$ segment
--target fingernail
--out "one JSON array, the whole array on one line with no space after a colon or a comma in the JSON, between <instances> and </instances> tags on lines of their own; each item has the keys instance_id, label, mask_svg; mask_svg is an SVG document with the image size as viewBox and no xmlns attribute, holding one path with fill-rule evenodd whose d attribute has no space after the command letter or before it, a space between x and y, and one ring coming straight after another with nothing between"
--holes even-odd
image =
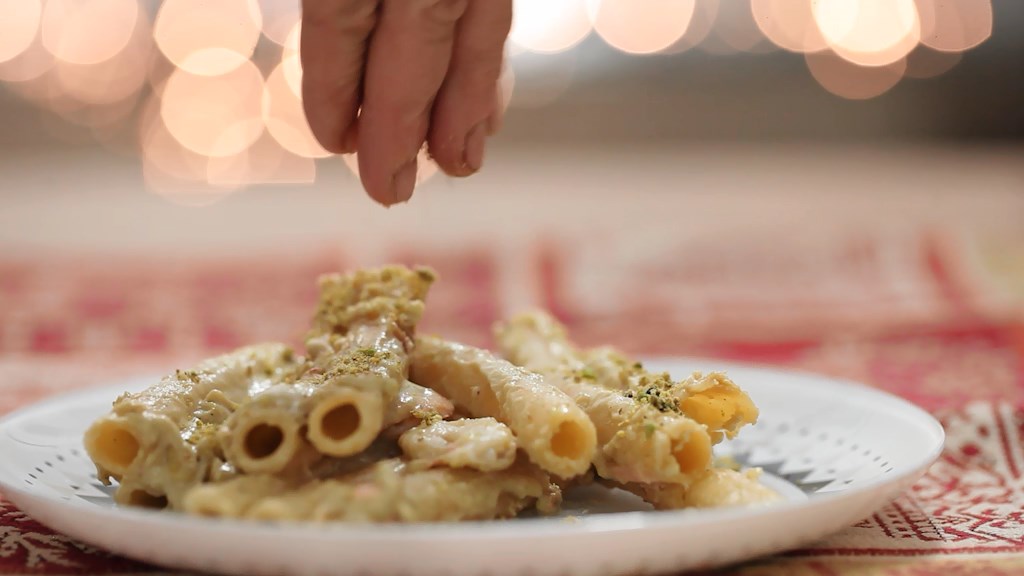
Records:
<instances>
[{"instance_id":1,"label":"fingernail","mask_svg":"<svg viewBox=\"0 0 1024 576\"><path fill-rule=\"evenodd\" d=\"M415 185L417 170L417 160L414 158L398 169L392 178L392 192L395 203L406 202L411 198Z\"/></svg>"},{"instance_id":2,"label":"fingernail","mask_svg":"<svg viewBox=\"0 0 1024 576\"><path fill-rule=\"evenodd\" d=\"M466 136L463 161L466 166L473 171L477 171L482 167L485 143L487 132L486 120L477 124Z\"/></svg>"}]
</instances>

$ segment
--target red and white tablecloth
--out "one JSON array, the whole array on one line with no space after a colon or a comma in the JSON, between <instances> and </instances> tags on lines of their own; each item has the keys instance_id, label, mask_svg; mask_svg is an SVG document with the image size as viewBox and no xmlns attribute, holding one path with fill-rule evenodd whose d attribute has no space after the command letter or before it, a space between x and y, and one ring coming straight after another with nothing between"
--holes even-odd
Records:
<instances>
[{"instance_id":1,"label":"red and white tablecloth","mask_svg":"<svg viewBox=\"0 0 1024 576\"><path fill-rule=\"evenodd\" d=\"M238 240L233 250L160 251L140 240L140 249L105 250L71 241L85 230L124 228L141 239L149 221L102 220L111 208L84 203L50 222L25 222L40 199L26 196L0 220L1 234L29 235L32 226L49 226L50 245L0 250L0 415L50 395L188 365L206 355L260 339L298 340L308 320L318 273L392 261L429 264L442 276L431 295L424 329L476 344L490 344L490 324L512 310L533 304L546 307L566 321L581 344L612 343L639 355L697 355L772 364L851 378L900 395L938 415L948 432L948 448L926 476L898 500L853 526L802 549L717 572L729 575L903 576L1024 574L1024 203L1011 189L1024 190L1021 171L964 168L941 162L909 165L895 176L875 178L857 168L824 170L819 186L864 188L863 176L881 193L876 202L836 192L828 202L844 202L831 216L849 225L833 227L814 214L816 192L755 202L759 196L692 194L684 199L652 193L658 182L617 181L613 163L590 181L630 192L601 197L606 218L574 212L583 194L564 202L522 173L513 181L520 190L494 194L492 203L441 185L407 212L325 206L296 219L292 205L265 203L282 213L278 233L298 240L248 248L250 240ZM24 515L0 497L0 574L123 574L161 570L110 555L57 534ZM238 204L189 215L188 225L166 226L168 236L185 242L216 230L227 243L236 235L219 229L227 220L256 220ZM916 184L922 189L985 187L1004 191L975 201L948 192L904 202L894 195ZM714 178L692 166L693 179L743 188L746 172L722 168ZM345 241L319 241L305 226L331 227L348 230ZM578 176L568 169L543 180L568 187ZM546 219L552 225L515 232L518 222ZM764 184L764 169L742 164ZM729 220L748 206L747 221ZM789 216L771 210L785 203ZM781 179L765 188L786 189Z\"/></svg>"}]
</instances>

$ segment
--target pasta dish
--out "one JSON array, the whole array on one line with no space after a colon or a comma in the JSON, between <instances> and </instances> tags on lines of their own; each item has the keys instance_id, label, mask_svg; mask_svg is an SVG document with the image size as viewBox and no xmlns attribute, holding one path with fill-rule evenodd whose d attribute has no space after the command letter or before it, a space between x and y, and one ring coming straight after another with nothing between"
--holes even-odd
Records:
<instances>
[{"instance_id":1,"label":"pasta dish","mask_svg":"<svg viewBox=\"0 0 1024 576\"><path fill-rule=\"evenodd\" d=\"M749 397L722 373L695 373L680 381L652 371L611 347L578 348L558 321L544 312L527 312L495 326L497 353L415 332L436 275L427 268L388 267L322 276L317 307L301 355L282 343L265 343L244 347L168 375L141 393L123 394L85 433L85 446L103 483L117 482L115 500L122 505L164 508L196 515L267 520L402 522L479 520L514 517L527 508L547 515L558 511L564 490L593 483L633 492L657 509L762 504L780 498L758 482L758 470L739 471L716 463L712 447L756 421L759 412Z\"/></svg>"}]
</instances>

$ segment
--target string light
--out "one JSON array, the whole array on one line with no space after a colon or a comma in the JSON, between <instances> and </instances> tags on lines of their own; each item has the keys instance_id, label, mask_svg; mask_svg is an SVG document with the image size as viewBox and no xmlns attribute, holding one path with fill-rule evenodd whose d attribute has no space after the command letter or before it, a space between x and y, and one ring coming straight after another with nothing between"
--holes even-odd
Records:
<instances>
[{"instance_id":1,"label":"string light","mask_svg":"<svg viewBox=\"0 0 1024 576\"><path fill-rule=\"evenodd\" d=\"M719 0L699 0L696 4L686 32L675 42L661 51L665 54L675 54L683 52L701 44L708 38L716 21L719 9Z\"/></svg>"},{"instance_id":2,"label":"string light","mask_svg":"<svg viewBox=\"0 0 1024 576\"><path fill-rule=\"evenodd\" d=\"M863 66L884 66L903 59L920 41L921 25L914 0L817 0L814 4L813 12L820 31L834 53L851 62Z\"/></svg>"},{"instance_id":3,"label":"string light","mask_svg":"<svg viewBox=\"0 0 1024 576\"><path fill-rule=\"evenodd\" d=\"M541 53L556 53L565 51L579 43L590 34L592 27L587 7L587 0L514 0L513 20L509 38L512 42L529 51Z\"/></svg>"},{"instance_id":4,"label":"string light","mask_svg":"<svg viewBox=\"0 0 1024 576\"><path fill-rule=\"evenodd\" d=\"M112 58L126 47L140 19L140 9L137 0L47 0L41 19L41 34L43 45L58 61L83 65L99 64Z\"/></svg>"},{"instance_id":5,"label":"string light","mask_svg":"<svg viewBox=\"0 0 1024 576\"><path fill-rule=\"evenodd\" d=\"M679 40L685 33L694 14L695 0L589 0L588 11L595 30L608 44L624 52L636 54L647 54L664 50Z\"/></svg>"},{"instance_id":6,"label":"string light","mask_svg":"<svg viewBox=\"0 0 1024 576\"><path fill-rule=\"evenodd\" d=\"M884 66L874 66L870 67L860 66L830 51L805 54L807 65L812 75L819 84L831 93L847 99L858 100L873 98L881 95L893 88L903 77L906 67L906 61L902 59Z\"/></svg>"},{"instance_id":7,"label":"string light","mask_svg":"<svg viewBox=\"0 0 1024 576\"><path fill-rule=\"evenodd\" d=\"M6 61L0 62L0 80L17 83L28 82L41 77L53 67L55 60L52 54L44 48L40 39L37 34L27 47L14 57Z\"/></svg>"},{"instance_id":8,"label":"string light","mask_svg":"<svg viewBox=\"0 0 1024 576\"><path fill-rule=\"evenodd\" d=\"M0 0L0 63L6 62L18 56L28 49L36 37L42 14L42 3L38 0Z\"/></svg>"},{"instance_id":9,"label":"string light","mask_svg":"<svg viewBox=\"0 0 1024 576\"><path fill-rule=\"evenodd\" d=\"M943 74L952 69L962 58L962 54L958 52L943 52L932 49L922 44L907 56L907 62L906 77L921 79L932 78Z\"/></svg>"},{"instance_id":10,"label":"string light","mask_svg":"<svg viewBox=\"0 0 1024 576\"><path fill-rule=\"evenodd\" d=\"M257 0L263 19L262 34L272 42L279 45L284 45L300 20L301 16L301 0Z\"/></svg>"},{"instance_id":11,"label":"string light","mask_svg":"<svg viewBox=\"0 0 1024 576\"><path fill-rule=\"evenodd\" d=\"M961 0L957 1L943 0L916 0L921 21L921 43L935 50L946 52L961 52L973 48L990 37L993 23L992 6L990 0Z\"/></svg>"},{"instance_id":12,"label":"string light","mask_svg":"<svg viewBox=\"0 0 1024 576\"><path fill-rule=\"evenodd\" d=\"M193 74L215 76L227 73L241 66L252 56L262 30L262 17L258 4L253 0L218 0L214 2L203 0L164 0L156 17L154 28L154 40L164 55L177 66Z\"/></svg>"},{"instance_id":13,"label":"string light","mask_svg":"<svg viewBox=\"0 0 1024 576\"><path fill-rule=\"evenodd\" d=\"M261 109L262 119L273 138L285 149L299 156L309 158L323 158L331 154L320 146L313 135L305 116L300 95L288 80L286 63L281 63L271 73L267 79L262 97Z\"/></svg>"},{"instance_id":14,"label":"string light","mask_svg":"<svg viewBox=\"0 0 1024 576\"><path fill-rule=\"evenodd\" d=\"M262 133L264 126L261 112L264 83L262 76L254 64L248 61L243 65L223 75L214 77L195 74L178 68L167 81L161 100L161 117L169 133L184 147L202 156L225 156L236 154L251 145Z\"/></svg>"},{"instance_id":15,"label":"string light","mask_svg":"<svg viewBox=\"0 0 1024 576\"><path fill-rule=\"evenodd\" d=\"M786 50L799 53L814 52L826 49L828 45L821 33L815 20L813 8L813 0L752 0L751 8L755 23L766 37L777 46Z\"/></svg>"}]
</instances>

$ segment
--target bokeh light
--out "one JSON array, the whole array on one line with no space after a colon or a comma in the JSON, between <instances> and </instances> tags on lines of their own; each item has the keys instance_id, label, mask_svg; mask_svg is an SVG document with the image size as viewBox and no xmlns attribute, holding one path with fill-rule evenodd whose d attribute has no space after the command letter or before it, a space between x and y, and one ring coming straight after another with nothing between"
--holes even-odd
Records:
<instances>
[{"instance_id":1,"label":"bokeh light","mask_svg":"<svg viewBox=\"0 0 1024 576\"><path fill-rule=\"evenodd\" d=\"M754 52L759 53L775 50L775 45L768 41L755 22L750 0L730 0L719 4L716 18L710 34L700 47L705 52L722 55L740 52Z\"/></svg>"},{"instance_id":2,"label":"bokeh light","mask_svg":"<svg viewBox=\"0 0 1024 576\"><path fill-rule=\"evenodd\" d=\"M40 77L47 73L54 66L54 56L44 48L40 37L36 35L28 46L16 56L6 61L0 62L0 80L11 82L28 82Z\"/></svg>"},{"instance_id":3,"label":"bokeh light","mask_svg":"<svg viewBox=\"0 0 1024 576\"><path fill-rule=\"evenodd\" d=\"M512 42L529 51L541 53L555 53L567 50L582 41L593 30L587 8L587 0L514 0L513 21L509 37Z\"/></svg>"},{"instance_id":4,"label":"bokeh light","mask_svg":"<svg viewBox=\"0 0 1024 576\"><path fill-rule=\"evenodd\" d=\"M803 53L823 50L829 47L822 35L814 18L813 7L814 0L751 0L751 8L755 23L769 40L777 46L788 51Z\"/></svg>"},{"instance_id":5,"label":"bokeh light","mask_svg":"<svg viewBox=\"0 0 1024 576\"><path fill-rule=\"evenodd\" d=\"M686 51L702 43L710 34L717 18L719 7L719 0L700 0L695 3L695 7L687 29L683 36L670 46L660 51L665 54L674 54Z\"/></svg>"},{"instance_id":6,"label":"bokeh light","mask_svg":"<svg viewBox=\"0 0 1024 576\"><path fill-rule=\"evenodd\" d=\"M16 57L29 48L38 32L42 11L42 6L39 0L0 0L0 64Z\"/></svg>"},{"instance_id":7,"label":"bokeh light","mask_svg":"<svg viewBox=\"0 0 1024 576\"><path fill-rule=\"evenodd\" d=\"M263 22L262 32L267 39L279 45L284 45L289 35L301 19L301 0L258 0Z\"/></svg>"},{"instance_id":8,"label":"bokeh light","mask_svg":"<svg viewBox=\"0 0 1024 576\"><path fill-rule=\"evenodd\" d=\"M184 147L170 132L162 119L160 98L152 96L144 106L140 116L140 141L143 175L147 190L173 203L188 206L204 206L223 198L232 190L230 186L212 186L206 182L208 158Z\"/></svg>"},{"instance_id":9,"label":"bokeh light","mask_svg":"<svg viewBox=\"0 0 1024 576\"><path fill-rule=\"evenodd\" d=\"M236 154L251 145L260 135L264 127L261 112L264 81L255 64L248 62L224 75L214 77L194 74L182 69L176 70L169 78L162 94L161 117L169 133L187 149L205 156L224 156Z\"/></svg>"},{"instance_id":10,"label":"bokeh light","mask_svg":"<svg viewBox=\"0 0 1024 576\"><path fill-rule=\"evenodd\" d=\"M265 132L252 146L235 155L208 159L206 169L206 180L209 184L223 188L238 188L258 184L281 183L298 184L314 182L316 175L316 167L313 159L297 156L282 148L278 142Z\"/></svg>"},{"instance_id":11,"label":"bokeh light","mask_svg":"<svg viewBox=\"0 0 1024 576\"><path fill-rule=\"evenodd\" d=\"M285 63L281 63L271 73L267 79L262 98L262 117L267 129L276 141L285 149L299 156L310 158L322 158L331 154L321 147L314 137L306 119L300 97L288 79Z\"/></svg>"},{"instance_id":12,"label":"bokeh light","mask_svg":"<svg viewBox=\"0 0 1024 576\"><path fill-rule=\"evenodd\" d=\"M242 66L252 55L261 33L262 21L259 5L253 0L218 0L214 2L202 0L165 0L161 6L154 24L154 38L162 53L177 66L195 75L217 75L224 74Z\"/></svg>"},{"instance_id":13,"label":"bokeh light","mask_svg":"<svg viewBox=\"0 0 1024 576\"><path fill-rule=\"evenodd\" d=\"M146 64L145 53L138 50L129 50L106 62L93 65L83 65L60 62L56 65L54 73L61 88L67 95L85 103L101 105L116 102L128 98L139 91L144 86L146 79Z\"/></svg>"},{"instance_id":14,"label":"bokeh light","mask_svg":"<svg viewBox=\"0 0 1024 576\"><path fill-rule=\"evenodd\" d=\"M696 0L589 0L588 9L595 31L610 45L624 52L636 54L645 54L657 52L670 46L680 39L686 31L693 16Z\"/></svg>"},{"instance_id":15,"label":"bokeh light","mask_svg":"<svg viewBox=\"0 0 1024 576\"><path fill-rule=\"evenodd\" d=\"M813 11L815 19L824 38L834 52L843 58L861 66L885 66L903 58L919 43L921 31L921 26L914 0L816 0Z\"/></svg>"},{"instance_id":16,"label":"bokeh light","mask_svg":"<svg viewBox=\"0 0 1024 576\"><path fill-rule=\"evenodd\" d=\"M44 47L55 56L58 61L84 65L97 64L112 58L126 47L140 19L140 8L137 0L47 0L41 18L41 35Z\"/></svg>"},{"instance_id":17,"label":"bokeh light","mask_svg":"<svg viewBox=\"0 0 1024 576\"><path fill-rule=\"evenodd\" d=\"M87 106L83 103L78 101L64 93L57 81L55 74L50 73L51 68L38 76L15 83L10 84L10 89L15 93L39 106L45 110L61 113L75 109L81 109Z\"/></svg>"},{"instance_id":18,"label":"bokeh light","mask_svg":"<svg viewBox=\"0 0 1024 576\"><path fill-rule=\"evenodd\" d=\"M302 68L299 48L299 44L301 29L301 21L295 23L291 31L288 35L283 45L281 61L283 72L288 84L297 97L301 98Z\"/></svg>"},{"instance_id":19,"label":"bokeh light","mask_svg":"<svg viewBox=\"0 0 1024 576\"><path fill-rule=\"evenodd\" d=\"M152 40L148 20L142 18L133 27L133 32L119 51L104 61L92 64L84 64L62 60L56 62L53 71L56 82L63 92L81 102L97 105L106 105L127 100L140 91L145 84L151 60Z\"/></svg>"},{"instance_id":20,"label":"bokeh light","mask_svg":"<svg viewBox=\"0 0 1024 576\"><path fill-rule=\"evenodd\" d=\"M829 51L805 54L807 65L812 75L818 83L831 93L844 98L855 100L869 99L883 94L895 86L903 77L907 63L902 59L884 66L865 67L853 63Z\"/></svg>"},{"instance_id":21,"label":"bokeh light","mask_svg":"<svg viewBox=\"0 0 1024 576\"><path fill-rule=\"evenodd\" d=\"M906 76L917 79L925 79L939 76L947 72L962 60L962 52L944 52L935 50L920 44L915 50L908 55L906 59L907 63Z\"/></svg>"},{"instance_id":22,"label":"bokeh light","mask_svg":"<svg viewBox=\"0 0 1024 576\"><path fill-rule=\"evenodd\" d=\"M992 6L990 0L916 0L921 22L921 43L935 50L949 52L958 52L968 50L983 42L991 36L993 23Z\"/></svg>"}]
</instances>

